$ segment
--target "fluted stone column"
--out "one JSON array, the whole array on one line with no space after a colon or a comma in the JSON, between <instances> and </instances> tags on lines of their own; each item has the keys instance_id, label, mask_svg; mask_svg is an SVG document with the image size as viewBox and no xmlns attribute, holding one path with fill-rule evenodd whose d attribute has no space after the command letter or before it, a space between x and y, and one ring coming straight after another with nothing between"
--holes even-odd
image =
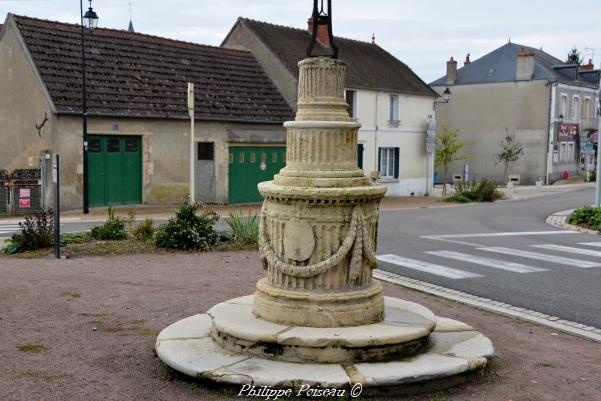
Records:
<instances>
[{"instance_id":1,"label":"fluted stone column","mask_svg":"<svg viewBox=\"0 0 601 401\"><path fill-rule=\"evenodd\" d=\"M253 313L262 319L282 324L315 327L335 327L364 325L381 321L384 317L384 302L380 285L372 279L372 271L377 265L374 254L377 240L378 205L386 190L383 186L373 185L357 166L357 138L360 125L349 118L344 97L345 63L340 60L325 58L311 58L300 62L298 110L295 121L284 123L287 130L287 144L286 167L270 182L261 183L258 188L265 199L262 212L260 249L268 275L258 282Z\"/></svg>"}]
</instances>

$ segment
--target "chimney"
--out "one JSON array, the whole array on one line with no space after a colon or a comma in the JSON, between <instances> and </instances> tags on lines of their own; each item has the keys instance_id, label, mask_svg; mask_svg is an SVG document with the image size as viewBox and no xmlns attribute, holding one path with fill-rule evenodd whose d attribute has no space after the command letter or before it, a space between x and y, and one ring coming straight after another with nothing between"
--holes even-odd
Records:
<instances>
[{"instance_id":1,"label":"chimney","mask_svg":"<svg viewBox=\"0 0 601 401\"><path fill-rule=\"evenodd\" d=\"M535 62L534 64L535 55L532 50L528 50L521 48L520 52L517 57L516 80L531 80L534 74L534 70Z\"/></svg>"},{"instance_id":2,"label":"chimney","mask_svg":"<svg viewBox=\"0 0 601 401\"><path fill-rule=\"evenodd\" d=\"M319 24L318 22L317 31L317 38L319 42L326 46L330 46L328 30L328 25L326 24ZM308 30L310 34L313 34L313 30L314 24L313 19L312 17L308 19Z\"/></svg>"},{"instance_id":3,"label":"chimney","mask_svg":"<svg viewBox=\"0 0 601 401\"><path fill-rule=\"evenodd\" d=\"M464 62L464 66L470 64L471 62L470 58L470 54L468 53Z\"/></svg>"},{"instance_id":4,"label":"chimney","mask_svg":"<svg viewBox=\"0 0 601 401\"><path fill-rule=\"evenodd\" d=\"M453 85L455 82L457 78L457 60L456 62L452 56L449 61L447 63L447 85Z\"/></svg>"},{"instance_id":5,"label":"chimney","mask_svg":"<svg viewBox=\"0 0 601 401\"><path fill-rule=\"evenodd\" d=\"M590 71L594 70L594 66L595 67L592 61L592 59L589 59L588 64L582 64L579 69L581 71Z\"/></svg>"}]
</instances>

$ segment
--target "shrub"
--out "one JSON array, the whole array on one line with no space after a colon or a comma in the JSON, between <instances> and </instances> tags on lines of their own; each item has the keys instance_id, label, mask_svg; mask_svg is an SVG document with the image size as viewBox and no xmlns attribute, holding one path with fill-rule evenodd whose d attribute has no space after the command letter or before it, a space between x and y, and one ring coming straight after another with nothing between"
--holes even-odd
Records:
<instances>
[{"instance_id":1,"label":"shrub","mask_svg":"<svg viewBox=\"0 0 601 401\"><path fill-rule=\"evenodd\" d=\"M154 220L148 218L144 220L145 221L133 229L132 233L135 238L143 242L148 241L152 239L155 233Z\"/></svg>"},{"instance_id":2,"label":"shrub","mask_svg":"<svg viewBox=\"0 0 601 401\"><path fill-rule=\"evenodd\" d=\"M171 218L157 229L154 240L157 247L183 250L197 249L200 250L208 250L210 246L216 243L219 237L214 228L214 224L218 221L219 217L214 211L209 210L197 215L196 213L201 204L198 203L183 205L177 212L175 217Z\"/></svg>"},{"instance_id":3,"label":"shrub","mask_svg":"<svg viewBox=\"0 0 601 401\"><path fill-rule=\"evenodd\" d=\"M245 243L258 245L259 241L259 225L257 215L251 216L250 210L246 219L242 218L242 212L230 212L230 218L226 220L232 232L234 239Z\"/></svg>"},{"instance_id":4,"label":"shrub","mask_svg":"<svg viewBox=\"0 0 601 401\"><path fill-rule=\"evenodd\" d=\"M590 206L585 206L585 207L577 209L570 215L567 221L570 224L578 225L583 224L589 224L589 220L593 217L597 215L601 215L601 209Z\"/></svg>"},{"instance_id":5,"label":"shrub","mask_svg":"<svg viewBox=\"0 0 601 401\"><path fill-rule=\"evenodd\" d=\"M23 252L42 249L51 247L54 242L54 219L52 210L46 210L42 209L32 216L27 216L24 222L19 224L21 232L13 235L11 239L11 243L6 246L13 251L9 253Z\"/></svg>"},{"instance_id":6,"label":"shrub","mask_svg":"<svg viewBox=\"0 0 601 401\"><path fill-rule=\"evenodd\" d=\"M484 179L478 183L474 180L467 182L458 182L455 186L455 195L447 198L448 201L452 201L464 203L471 202L493 202L503 198L503 194L496 189L496 185L494 181Z\"/></svg>"},{"instance_id":7,"label":"shrub","mask_svg":"<svg viewBox=\"0 0 601 401\"><path fill-rule=\"evenodd\" d=\"M119 217L115 217L113 208L109 205L108 212L108 219L103 225L92 228L90 235L93 239L101 240L116 241L126 239L128 235L127 236L126 224L125 220Z\"/></svg>"}]
</instances>

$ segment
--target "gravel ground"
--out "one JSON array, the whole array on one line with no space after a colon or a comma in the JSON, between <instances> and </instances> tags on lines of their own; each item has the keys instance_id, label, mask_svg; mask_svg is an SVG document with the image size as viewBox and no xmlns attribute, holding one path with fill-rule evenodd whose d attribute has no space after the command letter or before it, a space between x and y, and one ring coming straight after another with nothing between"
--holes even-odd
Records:
<instances>
[{"instance_id":1,"label":"gravel ground","mask_svg":"<svg viewBox=\"0 0 601 401\"><path fill-rule=\"evenodd\" d=\"M239 400L231 393L205 387L167 369L154 354L154 339L162 328L182 318L205 311L216 303L253 292L254 284L264 274L256 252L141 255L109 258L99 257L57 261L50 259L26 260L0 256L0 400L86 400ZM439 315L465 321L491 337L498 353L489 370L469 384L445 392L417 397L409 400L446 401L477 400L492 401L601 400L601 345L554 332L548 329L479 311L462 305L386 284L385 294L423 303Z\"/></svg>"}]
</instances>

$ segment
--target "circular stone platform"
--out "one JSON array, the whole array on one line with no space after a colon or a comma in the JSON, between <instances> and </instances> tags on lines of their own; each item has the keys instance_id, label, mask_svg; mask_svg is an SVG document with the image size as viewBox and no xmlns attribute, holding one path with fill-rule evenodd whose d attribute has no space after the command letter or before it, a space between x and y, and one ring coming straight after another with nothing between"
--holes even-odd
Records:
<instances>
[{"instance_id":1,"label":"circular stone platform","mask_svg":"<svg viewBox=\"0 0 601 401\"><path fill-rule=\"evenodd\" d=\"M417 304L389 297L385 298L385 321L376 324L343 328L318 328L285 326L258 319L252 313L253 295L231 300L213 307L209 312L184 319L164 329L157 338L156 351L161 360L174 369L192 377L233 385L249 385L299 389L304 385L326 388L349 388L358 383L366 387L394 387L402 392L419 384L421 389L429 388L422 385L434 382L438 388L456 384L463 374L485 367L494 350L490 340L466 324L445 318L438 318L427 309Z\"/></svg>"}]
</instances>

